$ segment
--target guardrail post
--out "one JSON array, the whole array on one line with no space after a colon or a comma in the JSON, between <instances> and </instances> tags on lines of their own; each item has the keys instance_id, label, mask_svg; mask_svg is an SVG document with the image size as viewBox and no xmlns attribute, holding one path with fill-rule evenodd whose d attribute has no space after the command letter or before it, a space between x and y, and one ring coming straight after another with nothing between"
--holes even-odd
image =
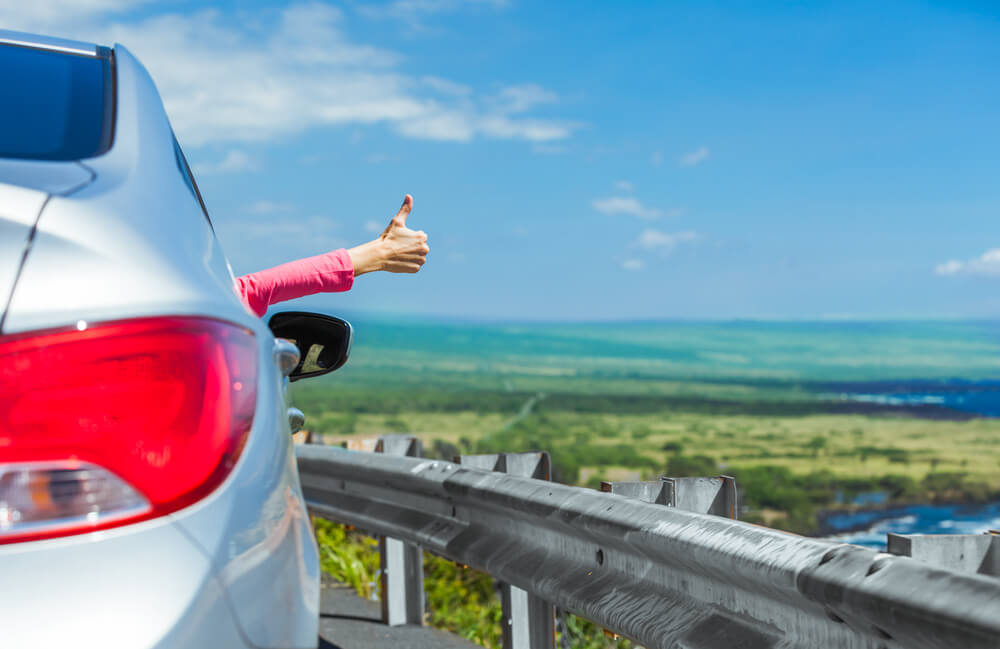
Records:
<instances>
[{"instance_id":1,"label":"guardrail post","mask_svg":"<svg viewBox=\"0 0 1000 649\"><path fill-rule=\"evenodd\" d=\"M379 547L381 563L380 590L382 609L382 622L390 626L411 625L422 625L425 607L424 579L421 548L392 538L379 537ZM379 438L374 452L403 456L422 457L422 444L418 438L407 435L386 435Z\"/></svg>"},{"instance_id":2,"label":"guardrail post","mask_svg":"<svg viewBox=\"0 0 1000 649\"><path fill-rule=\"evenodd\" d=\"M554 609L552 605L520 588L501 582L502 624L502 649L555 649ZM455 462L463 465L525 477L543 480L551 480L551 467L549 454L545 452L529 452L525 453L508 453L481 455L465 455L456 457Z\"/></svg>"},{"instance_id":3,"label":"guardrail post","mask_svg":"<svg viewBox=\"0 0 1000 649\"><path fill-rule=\"evenodd\" d=\"M663 477L655 481L627 482L601 482L601 491L622 495L649 503L666 505L689 511L726 517L734 520L738 518L738 502L735 479L729 476L712 477L677 478Z\"/></svg>"},{"instance_id":4,"label":"guardrail post","mask_svg":"<svg viewBox=\"0 0 1000 649\"><path fill-rule=\"evenodd\" d=\"M887 533L887 553L910 557L926 563L962 572L975 573L1000 577L1000 533L945 535L936 534L932 535L914 534L907 535Z\"/></svg>"},{"instance_id":5,"label":"guardrail post","mask_svg":"<svg viewBox=\"0 0 1000 649\"><path fill-rule=\"evenodd\" d=\"M716 477L680 478L660 478L664 483L672 485L671 492L667 497L667 504L685 510L737 519L738 515L737 498L735 479L729 476L720 476Z\"/></svg>"}]
</instances>

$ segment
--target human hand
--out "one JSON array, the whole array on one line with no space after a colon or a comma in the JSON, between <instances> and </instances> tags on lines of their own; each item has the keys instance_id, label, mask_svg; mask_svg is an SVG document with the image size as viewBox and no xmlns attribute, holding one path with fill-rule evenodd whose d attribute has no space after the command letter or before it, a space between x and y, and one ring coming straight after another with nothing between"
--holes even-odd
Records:
<instances>
[{"instance_id":1,"label":"human hand","mask_svg":"<svg viewBox=\"0 0 1000 649\"><path fill-rule=\"evenodd\" d=\"M381 270L397 273L417 273L426 261L426 256L429 252L426 233L422 231L414 231L406 226L406 219L412 209L413 197L407 194L401 207L379 238L348 251L352 259L356 276L370 271Z\"/></svg>"},{"instance_id":2,"label":"human hand","mask_svg":"<svg viewBox=\"0 0 1000 649\"><path fill-rule=\"evenodd\" d=\"M412 209L413 203L412 195L407 194L400 209L390 222L380 237L385 253L384 264L382 270L399 273L417 273L426 261L426 256L429 252L426 233L422 230L414 231L406 226L406 219Z\"/></svg>"}]
</instances>

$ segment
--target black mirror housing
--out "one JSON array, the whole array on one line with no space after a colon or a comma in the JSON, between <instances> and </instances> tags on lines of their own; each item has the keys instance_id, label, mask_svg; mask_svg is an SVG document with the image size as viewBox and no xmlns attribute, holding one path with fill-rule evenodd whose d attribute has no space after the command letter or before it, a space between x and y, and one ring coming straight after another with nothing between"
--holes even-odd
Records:
<instances>
[{"instance_id":1,"label":"black mirror housing","mask_svg":"<svg viewBox=\"0 0 1000 649\"><path fill-rule=\"evenodd\" d=\"M287 339L295 344L299 349L300 359L298 364L289 375L289 380L293 382L301 379L326 374L343 366L348 360L352 343L353 333L350 323L340 318L307 312L281 312L273 315L268 321L268 325L275 337Z\"/></svg>"}]
</instances>

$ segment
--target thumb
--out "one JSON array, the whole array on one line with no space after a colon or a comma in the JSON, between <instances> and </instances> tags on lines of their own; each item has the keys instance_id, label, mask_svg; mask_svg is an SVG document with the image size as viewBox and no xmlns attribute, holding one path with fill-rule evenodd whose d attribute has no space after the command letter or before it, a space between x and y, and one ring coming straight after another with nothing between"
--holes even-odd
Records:
<instances>
[{"instance_id":1,"label":"thumb","mask_svg":"<svg viewBox=\"0 0 1000 649\"><path fill-rule=\"evenodd\" d=\"M405 225L407 217L412 209L413 199L411 195L407 194L405 197L402 205L398 212L393 219L394 222L400 225Z\"/></svg>"}]
</instances>

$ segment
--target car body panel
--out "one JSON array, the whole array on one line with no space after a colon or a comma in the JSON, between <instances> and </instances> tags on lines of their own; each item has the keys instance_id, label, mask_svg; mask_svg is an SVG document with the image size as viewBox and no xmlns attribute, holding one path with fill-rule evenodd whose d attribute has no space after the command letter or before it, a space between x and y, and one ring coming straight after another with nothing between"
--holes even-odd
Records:
<instances>
[{"instance_id":1,"label":"car body panel","mask_svg":"<svg viewBox=\"0 0 1000 649\"><path fill-rule=\"evenodd\" d=\"M81 163L74 161L67 162L57 161L23 160L13 160L0 158L0 183L38 190L46 194L65 194L81 188L93 180L95 174Z\"/></svg>"},{"instance_id":2,"label":"car body panel","mask_svg":"<svg viewBox=\"0 0 1000 649\"><path fill-rule=\"evenodd\" d=\"M4 619L3 644L10 647L141 648L163 646L249 647L235 620L208 558L173 522L162 519L82 536L0 546L0 565L4 565L0 604Z\"/></svg>"},{"instance_id":3,"label":"car body panel","mask_svg":"<svg viewBox=\"0 0 1000 649\"><path fill-rule=\"evenodd\" d=\"M41 208L31 245L13 291L2 334L12 334L105 321L162 315L211 316L251 329L258 343L258 398L253 425L237 465L219 488L198 503L162 518L101 533L8 545L0 555L5 584L0 617L34 619L72 607L74 618L104 620L103 645L148 646L159 632L162 647L241 646L224 641L214 642L206 611L219 611L220 591L243 638L257 649L315 648L318 634L319 572L318 553L302 498L288 426L283 379L274 361L274 335L236 297L231 270L203 210L182 177L176 158L172 131L154 84L143 66L122 46L115 45L117 102L114 144L107 154L81 162L95 174L91 182L50 198L35 190L12 187L8 194L21 196L24 216ZM157 583L160 579L188 610L181 612L173 600L156 623L156 632L142 635L112 624L106 612L124 593L135 600L123 610L136 617L144 606L160 605ZM161 577L158 566L144 570L131 553L155 564L158 555L138 550L147 540L157 553L170 554L176 542L180 558L163 559L163 565L183 574L185 562L204 567L203 577ZM98 561L128 584L117 594L113 578L98 578L101 589L84 596L91 573L75 562ZM60 624L46 630L46 638L60 638L58 643L21 642L19 646L78 644L78 629ZM40 570L51 587L18 589L7 585L26 583ZM18 219L21 249L34 219ZM2 248L5 265L13 251Z\"/></svg>"},{"instance_id":4,"label":"car body panel","mask_svg":"<svg viewBox=\"0 0 1000 649\"><path fill-rule=\"evenodd\" d=\"M31 189L10 185L0 182L0 325L2 325L4 313L7 307L7 301L16 280L33 227L47 198L46 193Z\"/></svg>"}]
</instances>

